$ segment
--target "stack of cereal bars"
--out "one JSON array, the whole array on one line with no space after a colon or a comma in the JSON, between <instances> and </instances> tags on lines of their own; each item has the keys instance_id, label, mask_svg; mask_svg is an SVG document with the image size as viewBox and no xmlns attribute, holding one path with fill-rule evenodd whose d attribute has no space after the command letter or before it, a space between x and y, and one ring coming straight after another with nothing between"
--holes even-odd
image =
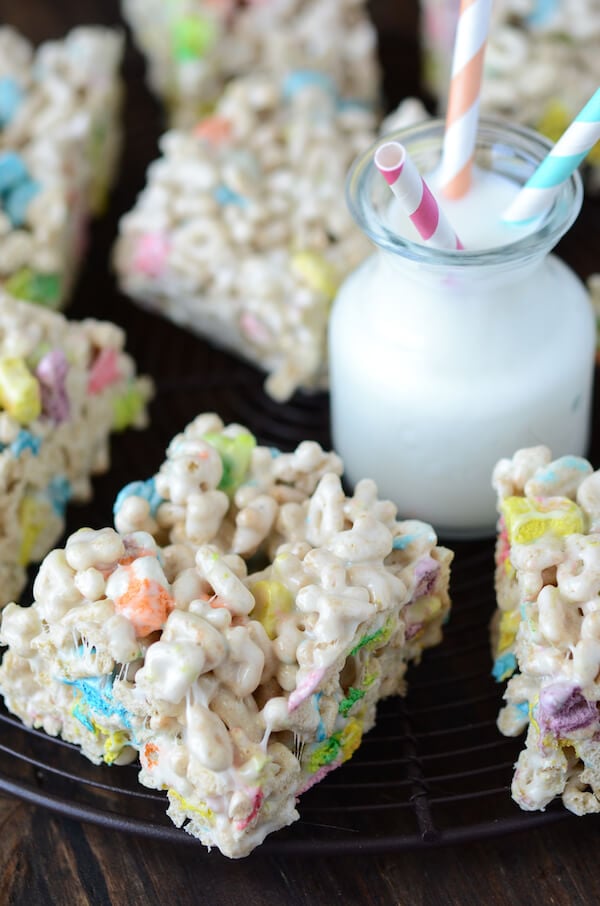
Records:
<instances>
[{"instance_id":1,"label":"stack of cereal bars","mask_svg":"<svg viewBox=\"0 0 600 906\"><path fill-rule=\"evenodd\" d=\"M82 529L46 558L36 579L32 607L8 606L4 611L0 640L9 647L0 669L0 688L8 707L26 723L76 743L92 761L122 764L139 757L141 783L167 791L169 817L208 846L215 846L232 858L246 855L270 833L298 819L297 796L351 756L375 721L377 701L405 690L405 667L441 638L441 626L449 610L448 584L451 553L438 545L431 527L418 521L397 521L395 506L379 499L373 481L359 481L352 498L343 493L340 459L305 440L290 454L259 445L247 429L204 413L173 439L157 476L124 487L115 504L115 529Z\"/></svg>"}]
</instances>

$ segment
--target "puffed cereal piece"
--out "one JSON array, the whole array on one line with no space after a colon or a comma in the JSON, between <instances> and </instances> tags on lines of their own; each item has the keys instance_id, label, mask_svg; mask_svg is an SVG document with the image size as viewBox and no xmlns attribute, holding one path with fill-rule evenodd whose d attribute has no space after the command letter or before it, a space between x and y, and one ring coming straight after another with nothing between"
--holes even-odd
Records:
<instances>
[{"instance_id":1,"label":"puffed cereal piece","mask_svg":"<svg viewBox=\"0 0 600 906\"><path fill-rule=\"evenodd\" d=\"M62 40L45 42L36 50L10 26L0 27L0 285L13 295L55 309L66 305L85 247L88 220L102 211L115 173L120 144L121 85L118 72L124 40L116 31L99 27L77 27Z\"/></svg>"},{"instance_id":2,"label":"puffed cereal piece","mask_svg":"<svg viewBox=\"0 0 600 906\"><path fill-rule=\"evenodd\" d=\"M124 333L114 325L89 319L79 323L67 321L63 316L14 299L0 290L0 529L2 541L0 559L1 606L21 594L27 563L41 561L64 530L64 515L68 500L85 501L91 496L91 476L108 469L110 431L145 425L145 404L150 394L149 380L136 377L134 363L124 351ZM124 400L128 410L127 419L122 414Z\"/></svg>"},{"instance_id":3,"label":"puffed cereal piece","mask_svg":"<svg viewBox=\"0 0 600 906\"><path fill-rule=\"evenodd\" d=\"M582 457L564 456L554 461L547 447L519 450L511 460L501 460L495 468L493 482L498 494L499 532L496 548L496 588L498 608L493 624L494 675L498 681L508 680L497 725L504 735L517 736L528 726L526 741L517 763L512 786L513 799L525 810L544 809L554 797L561 796L565 807L577 814L600 811L600 750L598 746L600 685L600 535L598 531L598 486L600 474Z\"/></svg>"},{"instance_id":4,"label":"puffed cereal piece","mask_svg":"<svg viewBox=\"0 0 600 906\"><path fill-rule=\"evenodd\" d=\"M116 503L117 526L128 531L82 529L44 560L36 580L32 607L7 606L0 630L0 643L9 646L0 669L0 690L8 707L27 724L76 743L91 761L121 764L139 756L139 781L147 787L167 790L168 813L175 824L231 858L246 856L267 834L298 820L298 796L351 756L375 721L378 700L404 691L406 665L438 640L449 606L448 587L451 552L438 546L432 527L413 520L399 523L393 504L378 500L373 482L360 482L352 498L342 492L340 459L310 442L287 454L257 446L250 432L238 424L225 426L215 414L201 415L169 444L168 458L155 479L130 485ZM177 463L195 456L199 469L192 469L186 490L202 498L221 492L229 507L220 519L234 531L210 524L211 542L196 544L185 532L185 503L179 497L182 474ZM293 505L303 511L303 533L296 523L269 518L256 529L248 554L236 555L238 514L269 498L276 511ZM149 504L159 540L127 523L126 503L136 498ZM269 562L257 573L253 556L256 542ZM297 492L293 503L277 496L282 486ZM163 547L177 529L183 539ZM293 526L293 541L286 534L286 526ZM177 510L180 524L169 521ZM244 496L253 487L256 497Z\"/></svg>"},{"instance_id":5,"label":"puffed cereal piece","mask_svg":"<svg viewBox=\"0 0 600 906\"><path fill-rule=\"evenodd\" d=\"M228 0L219 4L205 0L180 0L176 3L165 3L161 0L122 0L123 13L132 28L135 40L147 57L149 86L166 102L172 124L181 127L192 126L219 98L226 84L233 78L264 70L281 80L290 70L317 71L334 79L341 97L375 105L379 97L379 74L376 49L376 31L369 18L364 0L263 0L259 3L241 4Z\"/></svg>"},{"instance_id":6,"label":"puffed cereal piece","mask_svg":"<svg viewBox=\"0 0 600 906\"><path fill-rule=\"evenodd\" d=\"M149 167L146 186L133 209L121 219L114 259L121 287L132 299L247 359L267 373L266 391L277 400L286 400L298 387L319 388L327 381L326 336L330 305L340 283L369 253L369 242L355 226L344 202L344 185L349 164L375 139L375 117L366 107L341 105L333 84L318 73L300 80L292 73L284 82L265 75L254 75L232 81L212 114L190 130L168 131L159 142L163 156Z\"/></svg>"}]
</instances>

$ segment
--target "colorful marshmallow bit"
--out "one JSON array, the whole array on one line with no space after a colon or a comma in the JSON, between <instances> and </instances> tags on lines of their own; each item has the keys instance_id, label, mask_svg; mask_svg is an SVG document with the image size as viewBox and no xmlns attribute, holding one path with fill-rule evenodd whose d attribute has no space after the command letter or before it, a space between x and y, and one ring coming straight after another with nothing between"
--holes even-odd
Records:
<instances>
[{"instance_id":1,"label":"colorful marshmallow bit","mask_svg":"<svg viewBox=\"0 0 600 906\"><path fill-rule=\"evenodd\" d=\"M174 54L176 59L183 62L188 61L194 61L204 56L214 43L216 38L216 30L214 22L206 16L198 14L192 16L185 16L175 20L172 25L172 37Z\"/></svg>"},{"instance_id":2,"label":"colorful marshmallow bit","mask_svg":"<svg viewBox=\"0 0 600 906\"><path fill-rule=\"evenodd\" d=\"M0 194L4 199L4 196L28 178L28 172L21 156L15 152L11 151L2 151L0 154Z\"/></svg>"},{"instance_id":3,"label":"colorful marshmallow bit","mask_svg":"<svg viewBox=\"0 0 600 906\"><path fill-rule=\"evenodd\" d=\"M42 408L41 396L39 383L28 368L24 360L19 357L5 357L0 359L0 406L4 409L20 423L26 425L33 421L41 414Z\"/></svg>"},{"instance_id":4,"label":"colorful marshmallow bit","mask_svg":"<svg viewBox=\"0 0 600 906\"><path fill-rule=\"evenodd\" d=\"M73 489L68 479L63 475L52 476L47 488L47 495L53 510L60 517L64 516L67 504L73 495Z\"/></svg>"},{"instance_id":5,"label":"colorful marshmallow bit","mask_svg":"<svg viewBox=\"0 0 600 906\"><path fill-rule=\"evenodd\" d=\"M335 268L324 256L310 250L297 251L292 255L291 262L292 270L314 291L329 300L333 299L339 287L340 278Z\"/></svg>"},{"instance_id":6,"label":"colorful marshmallow bit","mask_svg":"<svg viewBox=\"0 0 600 906\"><path fill-rule=\"evenodd\" d=\"M113 348L105 348L99 351L92 364L90 370L87 389L89 394L98 394L108 386L118 381L121 376L118 363L118 351Z\"/></svg>"},{"instance_id":7,"label":"colorful marshmallow bit","mask_svg":"<svg viewBox=\"0 0 600 906\"><path fill-rule=\"evenodd\" d=\"M121 431L133 425L135 425L143 411L145 402L145 394L135 383L131 383L125 391L125 392L115 399L114 404L113 430L117 431Z\"/></svg>"},{"instance_id":8,"label":"colorful marshmallow bit","mask_svg":"<svg viewBox=\"0 0 600 906\"><path fill-rule=\"evenodd\" d=\"M38 455L40 447L42 443L42 439L23 429L19 431L16 439L11 443L9 448L13 456L17 458L23 454L26 450L30 450L34 456Z\"/></svg>"},{"instance_id":9,"label":"colorful marshmallow bit","mask_svg":"<svg viewBox=\"0 0 600 906\"><path fill-rule=\"evenodd\" d=\"M282 85L282 94L285 100L292 100L299 94L308 89L316 89L320 91L334 102L337 100L337 90L336 85L332 78L327 74L316 70L305 69L301 70L295 70L287 74Z\"/></svg>"},{"instance_id":10,"label":"colorful marshmallow bit","mask_svg":"<svg viewBox=\"0 0 600 906\"><path fill-rule=\"evenodd\" d=\"M37 273L28 268L21 268L12 275L6 282L6 289L13 297L37 303L52 309L58 308L62 290L62 282L60 276L56 274L47 274Z\"/></svg>"},{"instance_id":11,"label":"colorful marshmallow bit","mask_svg":"<svg viewBox=\"0 0 600 906\"><path fill-rule=\"evenodd\" d=\"M136 271L150 278L157 278L163 273L169 250L170 244L168 237L161 233L144 233L137 241L134 255L133 266Z\"/></svg>"},{"instance_id":12,"label":"colorful marshmallow bit","mask_svg":"<svg viewBox=\"0 0 600 906\"><path fill-rule=\"evenodd\" d=\"M229 118L219 115L212 115L204 118L194 127L192 133L195 137L203 140L216 147L220 145L225 144L230 140L232 134L233 126Z\"/></svg>"},{"instance_id":13,"label":"colorful marshmallow bit","mask_svg":"<svg viewBox=\"0 0 600 906\"><path fill-rule=\"evenodd\" d=\"M232 495L244 479L248 471L253 451L256 445L256 438L249 432L242 432L232 437L222 434L210 433L204 436L204 440L216 449L220 454L223 466L222 477L218 488Z\"/></svg>"},{"instance_id":14,"label":"colorful marshmallow bit","mask_svg":"<svg viewBox=\"0 0 600 906\"><path fill-rule=\"evenodd\" d=\"M39 183L33 180L27 178L12 188L4 195L3 202L4 211L10 220L13 227L22 227L26 221L28 208L31 202L41 191L41 187Z\"/></svg>"},{"instance_id":15,"label":"colorful marshmallow bit","mask_svg":"<svg viewBox=\"0 0 600 906\"><path fill-rule=\"evenodd\" d=\"M2 76L0 79L0 129L5 128L14 118L18 110L22 103L24 95L21 87L15 79L9 76Z\"/></svg>"},{"instance_id":16,"label":"colorful marshmallow bit","mask_svg":"<svg viewBox=\"0 0 600 906\"><path fill-rule=\"evenodd\" d=\"M252 619L258 620L263 626L269 638L274 639L278 634L281 621L294 610L294 599L287 587L281 583L276 581L262 580L251 586L251 591L255 599L256 603L250 615Z\"/></svg>"},{"instance_id":17,"label":"colorful marshmallow bit","mask_svg":"<svg viewBox=\"0 0 600 906\"><path fill-rule=\"evenodd\" d=\"M167 583L157 560L150 556L143 556L133 561L130 565L121 565L112 573L107 584L107 593L113 598L116 612L122 614L131 623L138 638L142 638L162 628L175 604L166 587Z\"/></svg>"},{"instance_id":18,"label":"colorful marshmallow bit","mask_svg":"<svg viewBox=\"0 0 600 906\"><path fill-rule=\"evenodd\" d=\"M0 198L1 206L11 222L13 227L21 227L25 221L29 204L40 191L40 186L35 180L31 179L28 169L20 155L12 151L2 151L0 155Z\"/></svg>"},{"instance_id":19,"label":"colorful marshmallow bit","mask_svg":"<svg viewBox=\"0 0 600 906\"><path fill-rule=\"evenodd\" d=\"M22 566L26 566L33 558L33 551L40 536L46 527L48 521L47 502L43 495L39 493L29 493L24 496L19 507L19 522L21 530L21 542L18 561Z\"/></svg>"},{"instance_id":20,"label":"colorful marshmallow bit","mask_svg":"<svg viewBox=\"0 0 600 906\"><path fill-rule=\"evenodd\" d=\"M134 481L124 486L119 492L115 500L113 512L116 517L125 501L133 496L141 498L147 501L150 506L150 512L152 516L156 516L158 508L164 501L156 489L155 480L152 478L145 481Z\"/></svg>"},{"instance_id":21,"label":"colorful marshmallow bit","mask_svg":"<svg viewBox=\"0 0 600 906\"><path fill-rule=\"evenodd\" d=\"M501 511L505 519L509 542L513 544L524 544L534 542L548 533L564 536L585 530L584 514L575 502L567 499L551 497L531 500L516 496L504 499L501 504Z\"/></svg>"},{"instance_id":22,"label":"colorful marshmallow bit","mask_svg":"<svg viewBox=\"0 0 600 906\"><path fill-rule=\"evenodd\" d=\"M42 412L58 424L67 420L70 414L70 406L66 383L66 379L69 369L69 365L62 349L53 349L46 353L39 362L36 369L36 375L40 383L40 387L42 407Z\"/></svg>"}]
</instances>

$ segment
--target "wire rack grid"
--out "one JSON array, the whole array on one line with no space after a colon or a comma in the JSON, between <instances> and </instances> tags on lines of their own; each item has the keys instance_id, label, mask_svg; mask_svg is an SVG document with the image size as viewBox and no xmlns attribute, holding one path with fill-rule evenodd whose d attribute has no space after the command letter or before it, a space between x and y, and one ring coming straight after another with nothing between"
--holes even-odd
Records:
<instances>
[{"instance_id":1,"label":"wire rack grid","mask_svg":"<svg viewBox=\"0 0 600 906\"><path fill-rule=\"evenodd\" d=\"M522 742L502 737L495 724L503 690L490 677L488 626L494 606L492 540L456 545L451 584L453 610L441 646L426 652L421 665L410 669L407 698L393 698L379 704L377 723L352 759L302 796L299 806L300 821L267 839L260 850L269 853L349 852L402 850L456 843L514 832L565 819L568 814L558 803L543 813L522 813L510 799L511 770ZM166 815L166 794L145 789L137 780L137 766L93 766L70 744L30 729L0 709L0 789L75 819L178 844L200 845L195 839L173 826ZM288 450L307 437L329 446L328 397L299 395L284 408L272 402L261 390L261 378L252 369L208 348L210 381L188 378L159 381L150 436L125 435L116 442L117 468L99 480L96 498L109 502L123 481L146 477L150 462L158 466L170 437L198 412L213 408L227 421L243 422L255 432L259 441ZM71 515L72 526L111 524L106 506L97 502Z\"/></svg>"}]
</instances>

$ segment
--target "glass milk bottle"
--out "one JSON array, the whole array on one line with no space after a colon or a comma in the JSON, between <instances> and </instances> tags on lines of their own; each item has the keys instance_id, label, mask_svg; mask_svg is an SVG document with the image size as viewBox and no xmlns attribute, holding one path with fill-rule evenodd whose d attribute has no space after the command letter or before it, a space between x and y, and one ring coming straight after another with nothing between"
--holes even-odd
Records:
<instances>
[{"instance_id":1,"label":"glass milk bottle","mask_svg":"<svg viewBox=\"0 0 600 906\"><path fill-rule=\"evenodd\" d=\"M576 172L562 187L549 213L525 234L506 224L491 246L464 251L441 251L400 234L390 190L373 164L373 147L356 161L348 177L347 196L353 217L378 249L342 285L334 303L330 323L330 375L333 443L345 462L347 480L352 486L363 476L375 479L381 495L396 502L401 518L419 518L432 523L442 537L463 538L491 535L495 525L495 503L490 476L496 461L525 446L548 444L555 456L585 453L587 447L595 351L595 322L588 294L576 275L550 251L575 220L582 202L581 179ZM549 141L529 129L499 121L481 121L475 156L477 173L491 172L522 186L548 152ZM441 120L431 120L385 137L403 143L423 174L433 172L440 158L444 126ZM452 223L466 247L490 226L490 205L474 193L468 223Z\"/></svg>"}]
</instances>

